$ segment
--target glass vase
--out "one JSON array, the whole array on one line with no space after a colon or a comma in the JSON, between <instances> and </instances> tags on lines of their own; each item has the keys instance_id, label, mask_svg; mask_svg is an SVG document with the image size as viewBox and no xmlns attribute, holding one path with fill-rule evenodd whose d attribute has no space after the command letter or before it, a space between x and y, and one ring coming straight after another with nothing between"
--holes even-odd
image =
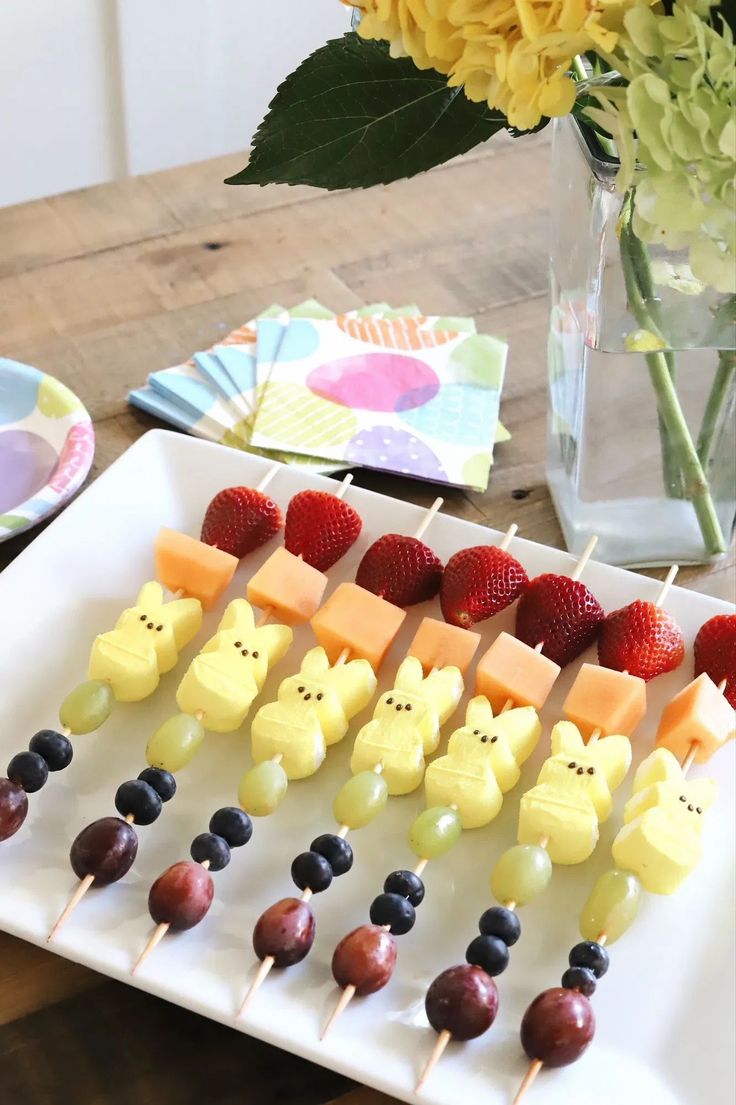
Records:
<instances>
[{"instance_id":1,"label":"glass vase","mask_svg":"<svg viewBox=\"0 0 736 1105\"><path fill-rule=\"evenodd\" d=\"M567 119L555 123L552 159L552 223L550 257L551 311L548 347L549 396L547 442L547 479L569 550L578 554L592 534L599 535L596 557L614 565L643 566L708 562L726 553L736 521L736 298L703 285L691 273L686 256L636 239L631 224L631 195L622 196L615 188L617 164L598 147L594 135Z\"/></svg>"}]
</instances>

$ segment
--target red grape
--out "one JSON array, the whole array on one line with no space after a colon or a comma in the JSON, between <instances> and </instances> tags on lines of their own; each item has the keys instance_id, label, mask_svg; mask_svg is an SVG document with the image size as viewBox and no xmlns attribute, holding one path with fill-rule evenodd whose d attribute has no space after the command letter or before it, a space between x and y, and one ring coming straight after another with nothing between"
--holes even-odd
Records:
<instances>
[{"instance_id":1,"label":"red grape","mask_svg":"<svg viewBox=\"0 0 736 1105\"><path fill-rule=\"evenodd\" d=\"M564 988L551 988L539 994L527 1009L521 1025L521 1042L527 1055L532 1059L540 1059L546 1066L557 1067L573 1063L583 1054L593 1038L595 1030L595 1018L591 1004L583 994Z\"/></svg>"},{"instance_id":2,"label":"red grape","mask_svg":"<svg viewBox=\"0 0 736 1105\"><path fill-rule=\"evenodd\" d=\"M209 910L214 894L214 884L211 875L200 863L189 861L181 861L171 866L155 881L150 889L148 903L150 915L156 924L167 923L174 929L182 931L192 928L202 920Z\"/></svg>"},{"instance_id":3,"label":"red grape","mask_svg":"<svg viewBox=\"0 0 736 1105\"><path fill-rule=\"evenodd\" d=\"M366 995L376 992L384 987L390 979L396 962L397 951L394 937L379 926L371 924L364 924L346 935L336 948L332 960L332 971L336 982L343 988L353 984L358 995Z\"/></svg>"},{"instance_id":4,"label":"red grape","mask_svg":"<svg viewBox=\"0 0 736 1105\"><path fill-rule=\"evenodd\" d=\"M304 959L311 949L315 936L316 926L313 912L306 903L296 898L284 898L268 908L259 919L253 932L253 944L256 955L262 960L272 955L276 967L287 967L297 963Z\"/></svg>"},{"instance_id":5,"label":"red grape","mask_svg":"<svg viewBox=\"0 0 736 1105\"><path fill-rule=\"evenodd\" d=\"M125 820L115 817L106 817L97 820L84 828L75 839L71 847L70 858L71 865L78 878L82 879L88 875L93 875L97 885L106 885L118 881L128 872L136 857L138 844L136 832Z\"/></svg>"},{"instance_id":6,"label":"red grape","mask_svg":"<svg viewBox=\"0 0 736 1105\"><path fill-rule=\"evenodd\" d=\"M447 969L433 981L426 995L425 1007L430 1024L438 1032L448 1030L455 1039L465 1041L481 1035L490 1027L496 1016L498 1008L498 992L494 980L480 967L466 964Z\"/></svg>"}]
</instances>

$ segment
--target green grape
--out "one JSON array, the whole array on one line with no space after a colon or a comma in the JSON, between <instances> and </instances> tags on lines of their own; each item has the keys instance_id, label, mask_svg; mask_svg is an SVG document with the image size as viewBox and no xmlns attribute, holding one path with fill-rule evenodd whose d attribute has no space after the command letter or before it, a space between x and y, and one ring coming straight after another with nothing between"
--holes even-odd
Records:
<instances>
[{"instance_id":1,"label":"green grape","mask_svg":"<svg viewBox=\"0 0 736 1105\"><path fill-rule=\"evenodd\" d=\"M641 886L637 877L629 872L615 868L607 871L598 878L581 912L579 923L580 931L584 939L596 941L605 933L607 944L611 944L626 932L637 916L641 895Z\"/></svg>"},{"instance_id":2,"label":"green grape","mask_svg":"<svg viewBox=\"0 0 736 1105\"><path fill-rule=\"evenodd\" d=\"M342 786L335 799L333 806L333 814L339 825L345 825L352 829L357 829L366 826L380 813L386 803L388 795L388 786L382 776L373 771L362 771L352 777Z\"/></svg>"},{"instance_id":3,"label":"green grape","mask_svg":"<svg viewBox=\"0 0 736 1105\"><path fill-rule=\"evenodd\" d=\"M449 807L438 806L424 810L415 820L409 832L409 846L420 859L435 859L445 854L457 843L462 832L462 823L457 811Z\"/></svg>"},{"instance_id":4,"label":"green grape","mask_svg":"<svg viewBox=\"0 0 736 1105\"><path fill-rule=\"evenodd\" d=\"M175 773L187 765L193 758L205 738L205 731L200 721L192 715L181 713L171 717L161 725L149 740L146 750L147 763L151 766Z\"/></svg>"},{"instance_id":5,"label":"green grape","mask_svg":"<svg viewBox=\"0 0 736 1105\"><path fill-rule=\"evenodd\" d=\"M499 859L493 871L491 879L491 890L496 899L502 904L511 901L522 907L545 890L551 878L552 872L552 863L546 850L538 845L525 844L515 846L506 851Z\"/></svg>"},{"instance_id":6,"label":"green grape","mask_svg":"<svg viewBox=\"0 0 736 1105\"><path fill-rule=\"evenodd\" d=\"M67 695L60 707L59 718L62 726L67 728L75 735L86 734L99 728L108 718L112 709L114 698L111 686L105 681L91 680L79 685Z\"/></svg>"},{"instance_id":7,"label":"green grape","mask_svg":"<svg viewBox=\"0 0 736 1105\"><path fill-rule=\"evenodd\" d=\"M258 817L270 815L280 806L288 787L288 777L282 765L270 759L253 767L242 776L238 790L238 798L241 808L250 815Z\"/></svg>"}]
</instances>

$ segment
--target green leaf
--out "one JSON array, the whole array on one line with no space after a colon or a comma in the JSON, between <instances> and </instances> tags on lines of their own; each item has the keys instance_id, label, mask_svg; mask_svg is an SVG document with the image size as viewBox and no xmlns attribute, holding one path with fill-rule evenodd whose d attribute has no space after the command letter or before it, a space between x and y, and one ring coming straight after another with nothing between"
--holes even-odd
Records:
<instances>
[{"instance_id":1,"label":"green leaf","mask_svg":"<svg viewBox=\"0 0 736 1105\"><path fill-rule=\"evenodd\" d=\"M229 184L306 184L328 189L369 187L426 171L481 143L506 126L505 117L467 99L461 89L447 88L446 77L433 70L419 70L409 58L391 58L386 43L363 41L353 32L332 40L309 57L283 82L256 134L249 165L225 181Z\"/></svg>"}]
</instances>

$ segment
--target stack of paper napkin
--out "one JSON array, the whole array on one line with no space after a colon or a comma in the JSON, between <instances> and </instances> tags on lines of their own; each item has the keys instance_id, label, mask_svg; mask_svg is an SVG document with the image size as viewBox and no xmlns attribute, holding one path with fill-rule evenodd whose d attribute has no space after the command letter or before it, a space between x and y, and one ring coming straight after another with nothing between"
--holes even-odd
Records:
<instances>
[{"instance_id":1,"label":"stack of paper napkin","mask_svg":"<svg viewBox=\"0 0 736 1105\"><path fill-rule=\"evenodd\" d=\"M497 418L507 352L505 342L476 332L472 318L425 316L416 306L393 309L384 303L337 316L312 299L288 311L276 305L230 334L208 351L196 354L187 363L152 373L145 387L130 392L131 403L195 435L230 446L272 456L312 471L331 472L350 467L362 466L485 491L495 443L509 437Z\"/></svg>"}]
</instances>

